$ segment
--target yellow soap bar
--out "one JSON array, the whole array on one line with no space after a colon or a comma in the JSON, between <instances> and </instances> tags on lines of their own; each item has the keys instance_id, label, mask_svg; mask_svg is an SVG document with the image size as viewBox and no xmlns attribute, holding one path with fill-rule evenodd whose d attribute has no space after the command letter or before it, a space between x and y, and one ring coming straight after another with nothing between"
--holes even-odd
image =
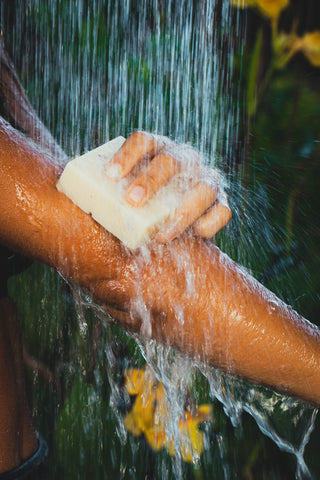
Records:
<instances>
[{"instance_id":1,"label":"yellow soap bar","mask_svg":"<svg viewBox=\"0 0 320 480\"><path fill-rule=\"evenodd\" d=\"M171 184L163 188L142 207L133 207L128 204L124 197L129 184L133 180L130 176L119 181L111 180L105 173L105 167L125 141L124 137L118 137L113 140L68 162L57 184L57 189L66 195L79 207L94 218L100 224L124 243L128 248L135 249L148 241L158 229L161 224L174 212L179 200L179 195Z\"/></svg>"}]
</instances>

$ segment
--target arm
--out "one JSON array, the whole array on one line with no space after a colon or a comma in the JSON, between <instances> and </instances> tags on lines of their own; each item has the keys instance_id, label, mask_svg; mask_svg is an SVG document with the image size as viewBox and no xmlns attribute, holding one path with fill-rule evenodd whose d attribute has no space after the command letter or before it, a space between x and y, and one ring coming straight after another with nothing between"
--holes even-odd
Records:
<instances>
[{"instance_id":1,"label":"arm","mask_svg":"<svg viewBox=\"0 0 320 480\"><path fill-rule=\"evenodd\" d=\"M123 326L136 331L142 330L163 342L173 345L191 355L195 355L219 368L315 403L320 404L320 334L318 329L294 312L216 248L200 239L185 234L169 244L161 245L155 243L150 246L150 258L129 252L113 237L56 190L55 185L61 170L48 155L39 153L38 149L3 121L0 125L0 184L1 188L0 237L2 243L16 250L53 266L87 289ZM150 326L141 315L141 303L151 312Z\"/></svg>"}]
</instances>

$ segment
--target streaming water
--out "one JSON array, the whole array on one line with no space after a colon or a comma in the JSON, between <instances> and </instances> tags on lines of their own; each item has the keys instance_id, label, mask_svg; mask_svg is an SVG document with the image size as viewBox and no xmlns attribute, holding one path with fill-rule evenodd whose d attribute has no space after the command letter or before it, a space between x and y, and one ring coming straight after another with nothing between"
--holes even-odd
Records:
<instances>
[{"instance_id":1,"label":"streaming water","mask_svg":"<svg viewBox=\"0 0 320 480\"><path fill-rule=\"evenodd\" d=\"M241 116L241 92L239 80L234 73L235 51L241 56L245 22L230 6L228 0L182 1L161 0L70 1L60 0L33 0L29 2L0 3L3 22L14 26L6 34L8 46L31 101L46 125L70 157L87 150L119 135L127 136L138 128L168 136L177 141L193 145L204 155L208 164L223 168L231 185L230 195L233 200L235 221L222 242L236 260L250 267L247 256L254 244L262 253L266 238L272 244L274 232L266 220L267 199L263 190L257 192L254 205L260 208L258 217L251 211L246 193L242 187L234 166L235 146L239 145ZM151 367L157 380L162 382L171 408L168 429L175 439L172 469L175 478L186 478L182 460L178 422L191 391L197 400L197 378L207 385L208 397L215 403L219 401L235 429L241 431L241 419L245 412L251 415L264 435L268 436L284 451L293 454L297 460L296 478L308 478L310 474L302 456L315 422L317 410L287 397L227 376L181 354L136 336L137 351L134 356L145 360ZM84 408L83 429L90 434L96 416L102 414L117 425L115 431L121 443L110 447L112 462L117 465L116 455L120 457L121 471L118 478L145 478L146 473L133 464L126 464L126 446L129 442L133 461L139 454L134 438L128 437L119 405L131 403L119 378L119 361L129 366L131 361L121 350L119 336L106 324L104 313L97 306L93 309L98 327L92 327L91 301L85 293L72 286L80 332L75 338L80 346L74 357L59 366L66 376L62 388L68 391L75 370L80 370L88 378L89 370L94 377L87 389L80 382L77 388L88 400ZM214 448L210 434L205 427L204 456L220 472L219 478L235 478L227 454L231 441L225 432L214 429ZM106 365L105 373L111 386L110 403L113 413L103 408L103 372L91 362L92 357ZM148 478L168 478L167 459L157 462L157 472L148 473ZM246 220L249 229L255 223L256 237L244 237L239 218ZM43 304L52 307L52 284L50 280L42 298ZM64 300L57 300L57 305L67 305L57 315L64 316L70 301L70 294L62 293ZM65 426L57 438L64 442L76 442ZM69 420L66 406L58 420L59 425ZM86 457L86 442L73 446ZM104 435L100 424L97 443L103 443ZM235 239L243 249L231 247ZM34 405L40 405L40 401L34 397ZM52 323L47 312L45 320ZM85 351L87 361L81 358ZM183 325L183 308L180 317ZM97 455L93 462L101 460Z\"/></svg>"}]
</instances>

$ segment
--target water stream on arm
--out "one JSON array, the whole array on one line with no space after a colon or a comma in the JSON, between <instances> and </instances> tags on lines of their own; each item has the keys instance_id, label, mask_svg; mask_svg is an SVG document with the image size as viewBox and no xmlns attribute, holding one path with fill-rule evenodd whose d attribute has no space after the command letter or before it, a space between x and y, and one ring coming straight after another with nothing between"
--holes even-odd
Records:
<instances>
[{"instance_id":1,"label":"water stream on arm","mask_svg":"<svg viewBox=\"0 0 320 480\"><path fill-rule=\"evenodd\" d=\"M27 7L18 1L14 13L16 28L7 34L13 58L32 103L49 129L70 157L97 146L119 135L127 136L138 128L167 136L179 142L189 143L202 153L209 166L217 166L227 172L230 197L234 212L233 223L221 239L221 247L237 261L250 268L250 256L254 250L263 257L264 243L273 244L276 235L267 220L267 195L262 188L249 200L236 170L235 159L239 154L241 114L240 84L234 73L235 52L242 54L245 22L230 6L227 0L209 0L200 3L184 0L177 2L166 0L119 1L81 0L76 2L32 0ZM172 350L135 336L139 359L144 359L153 372L155 381L163 384L170 410L165 434L173 440L172 472L175 478L184 478L181 432L179 422L192 395L197 398L195 377L208 385L208 397L212 403L220 402L235 429L241 431L241 418L244 412L252 416L262 433L270 438L284 451L294 455L297 460L296 478L309 478L309 472L303 456L316 419L317 410L298 401L228 376ZM106 323L102 309L94 308L105 342L92 341L92 345L100 345L91 357L107 365L106 374L111 385L110 402L116 417L117 431L121 447L130 441L133 452L135 439L128 434L118 402L131 403L117 374L120 359L130 364L126 356L113 347L120 342ZM91 369L93 376L83 429L89 431L95 418L88 406L100 407L101 371L82 359L79 351L72 365L60 367L71 377L77 369L85 373ZM219 456L221 478L235 478L227 456L230 441L217 429L212 436L204 427L204 457ZM89 331L87 317L91 302L84 292L72 286L79 323L79 339L97 338L100 333ZM124 453L112 451L111 456L121 456L121 478L138 478L134 465L125 465ZM154 475L158 478L167 478L167 465L164 461ZM247 224L246 237L242 228L243 223ZM144 327L149 326L147 310ZM253 225L255 237L248 235ZM179 319L183 324L183 307ZM104 327L99 321L103 317Z\"/></svg>"}]
</instances>

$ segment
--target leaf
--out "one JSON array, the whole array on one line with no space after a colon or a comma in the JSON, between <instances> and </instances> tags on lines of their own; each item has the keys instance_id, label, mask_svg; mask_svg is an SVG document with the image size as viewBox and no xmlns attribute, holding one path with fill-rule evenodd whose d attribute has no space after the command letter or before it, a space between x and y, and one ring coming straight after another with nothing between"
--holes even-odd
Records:
<instances>
[{"instance_id":1,"label":"leaf","mask_svg":"<svg viewBox=\"0 0 320 480\"><path fill-rule=\"evenodd\" d=\"M110 435L110 425L106 421L108 406L93 386L88 384L82 378L77 378L59 414L56 425L55 434L55 450L58 464L63 472L63 478L74 479L87 478L91 469L94 463L97 469L97 477L104 478L110 462L107 455L111 448Z\"/></svg>"},{"instance_id":2,"label":"leaf","mask_svg":"<svg viewBox=\"0 0 320 480\"><path fill-rule=\"evenodd\" d=\"M261 51L262 43L262 29L260 29L257 36L251 59L248 77L247 96L247 112L249 119L253 116L256 110L257 103L256 94L257 86L257 82L260 60Z\"/></svg>"}]
</instances>

